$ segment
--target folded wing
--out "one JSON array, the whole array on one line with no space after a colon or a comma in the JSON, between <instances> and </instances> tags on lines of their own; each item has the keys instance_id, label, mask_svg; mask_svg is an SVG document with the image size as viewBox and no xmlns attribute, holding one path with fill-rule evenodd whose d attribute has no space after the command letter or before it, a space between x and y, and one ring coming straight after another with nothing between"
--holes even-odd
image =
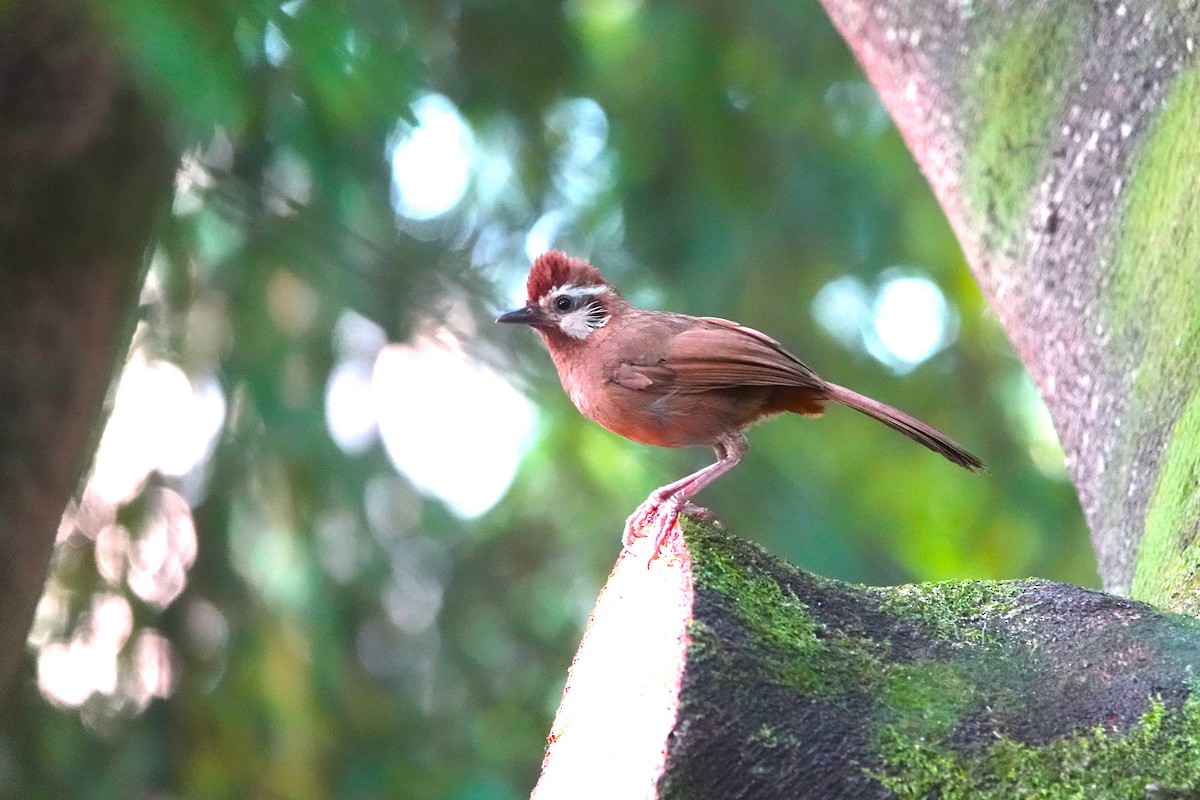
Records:
<instances>
[{"instance_id":1,"label":"folded wing","mask_svg":"<svg viewBox=\"0 0 1200 800\"><path fill-rule=\"evenodd\" d=\"M764 334L729 321L715 318L701 318L703 324L670 336L663 352L651 358L623 361L616 370L616 380L628 388L669 393L695 393L749 386L764 386L805 389L824 394L825 384L811 369L781 347L779 343Z\"/></svg>"}]
</instances>

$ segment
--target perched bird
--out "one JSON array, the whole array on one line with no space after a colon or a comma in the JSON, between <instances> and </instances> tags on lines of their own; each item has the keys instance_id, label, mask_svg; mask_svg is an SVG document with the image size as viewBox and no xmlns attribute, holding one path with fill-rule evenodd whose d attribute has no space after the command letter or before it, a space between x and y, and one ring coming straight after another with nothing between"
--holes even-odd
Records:
<instances>
[{"instance_id":1,"label":"perched bird","mask_svg":"<svg viewBox=\"0 0 1200 800\"><path fill-rule=\"evenodd\" d=\"M545 342L565 390L581 413L608 429L637 442L667 447L710 445L716 450L717 462L654 491L627 520L624 537L626 547L654 520L655 555L661 550L688 499L741 462L749 447L743 430L757 421L784 412L817 417L831 400L878 420L968 470L984 469L983 462L937 430L892 407L825 380L767 335L727 320L640 309L629 302L590 263L558 252L547 252L535 260L527 277L527 305L498 317L497 322L531 325Z\"/></svg>"}]
</instances>

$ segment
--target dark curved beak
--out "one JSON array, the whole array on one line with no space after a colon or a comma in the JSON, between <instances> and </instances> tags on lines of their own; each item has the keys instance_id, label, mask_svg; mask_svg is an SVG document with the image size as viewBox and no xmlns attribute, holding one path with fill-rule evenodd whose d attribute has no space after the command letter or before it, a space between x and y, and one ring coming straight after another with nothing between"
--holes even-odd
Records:
<instances>
[{"instance_id":1,"label":"dark curved beak","mask_svg":"<svg viewBox=\"0 0 1200 800\"><path fill-rule=\"evenodd\" d=\"M507 312L496 319L496 323L535 325L543 324L547 321L545 315L539 308L527 306L522 308Z\"/></svg>"}]
</instances>

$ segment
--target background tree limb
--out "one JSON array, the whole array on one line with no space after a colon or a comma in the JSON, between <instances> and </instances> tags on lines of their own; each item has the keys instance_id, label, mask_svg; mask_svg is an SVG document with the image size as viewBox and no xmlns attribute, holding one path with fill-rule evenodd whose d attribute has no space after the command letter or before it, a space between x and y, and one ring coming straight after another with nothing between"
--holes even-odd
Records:
<instances>
[{"instance_id":1,"label":"background tree limb","mask_svg":"<svg viewBox=\"0 0 1200 800\"><path fill-rule=\"evenodd\" d=\"M90 21L86 8L70 2L7 3L0 12L0 402L0 648L0 692L6 693L25 654L24 640L43 586L62 511L95 447L101 407L118 363L125 354L153 225L169 202L174 160L158 120L126 79L105 36Z\"/></svg>"}]
</instances>

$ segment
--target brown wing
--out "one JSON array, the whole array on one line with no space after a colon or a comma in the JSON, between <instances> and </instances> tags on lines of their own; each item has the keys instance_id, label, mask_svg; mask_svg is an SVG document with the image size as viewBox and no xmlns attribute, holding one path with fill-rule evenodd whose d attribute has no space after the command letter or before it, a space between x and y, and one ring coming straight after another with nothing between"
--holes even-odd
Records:
<instances>
[{"instance_id":1,"label":"brown wing","mask_svg":"<svg viewBox=\"0 0 1200 800\"><path fill-rule=\"evenodd\" d=\"M660 317L659 352L647 352L646 339L637 342L639 353L618 359L610 379L627 389L661 394L657 400L644 405L644 411L653 412L658 405L686 400L676 395L691 395L692 404L709 403L701 412L746 413L731 418L741 427L764 415L785 411L818 416L827 400L834 400L879 421L969 470L983 469L983 462L934 428L894 408L819 378L813 371L765 334L724 319L665 315ZM668 443L661 430L683 427L685 423L664 414L660 427L632 428L623 434L648 443ZM697 433L688 428L689 435L672 437L670 446L708 441L712 431ZM747 392L728 391L742 388L757 396L761 405L746 408ZM684 419L704 421L704 413L696 413ZM719 409L719 404L732 398L734 404ZM716 414L719 424L728 420ZM695 397L711 391L710 397ZM755 391L751 387L770 387Z\"/></svg>"},{"instance_id":2,"label":"brown wing","mask_svg":"<svg viewBox=\"0 0 1200 800\"><path fill-rule=\"evenodd\" d=\"M765 334L730 321L714 318L699 318L700 324L670 335L661 353L653 358L624 360L617 366L615 377L618 383L628 388L666 393L684 394L751 386L796 387L824 394L825 384L813 371Z\"/></svg>"}]
</instances>

